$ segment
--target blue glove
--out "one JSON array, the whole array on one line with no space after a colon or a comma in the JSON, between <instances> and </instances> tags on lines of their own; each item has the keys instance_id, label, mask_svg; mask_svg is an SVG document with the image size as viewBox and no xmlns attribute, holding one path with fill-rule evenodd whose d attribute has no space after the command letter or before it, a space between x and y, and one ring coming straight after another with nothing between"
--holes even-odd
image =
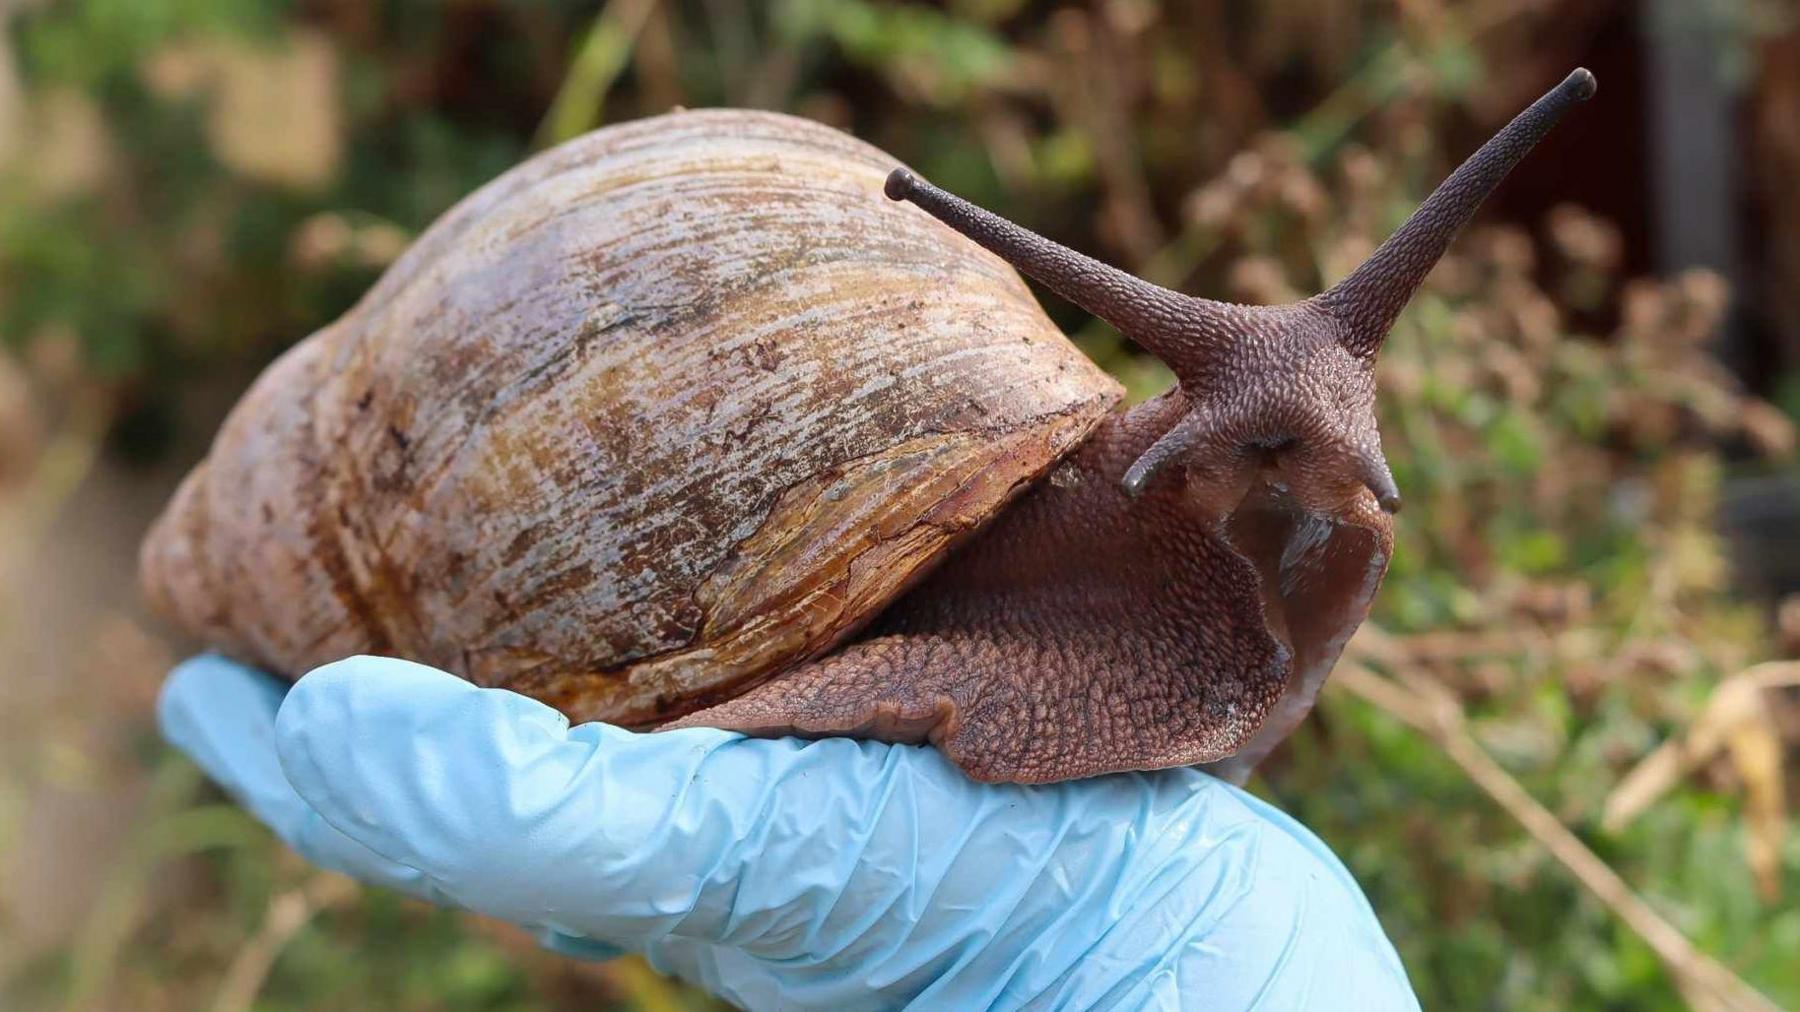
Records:
<instances>
[{"instance_id":1,"label":"blue glove","mask_svg":"<svg viewBox=\"0 0 1800 1012\"><path fill-rule=\"evenodd\" d=\"M1418 1007L1396 955L1351 876L1312 834L1267 804L1192 769L1035 787L974 784L931 749L851 741L756 740L706 728L644 735L597 723L571 728L560 714L520 694L476 687L438 670L396 660L360 657L319 668L292 687L215 657L183 663L165 686L159 709L165 735L306 858L365 881L529 926L553 949L599 959L628 950L741 1006L991 1008L1409 1009Z\"/></svg>"}]
</instances>

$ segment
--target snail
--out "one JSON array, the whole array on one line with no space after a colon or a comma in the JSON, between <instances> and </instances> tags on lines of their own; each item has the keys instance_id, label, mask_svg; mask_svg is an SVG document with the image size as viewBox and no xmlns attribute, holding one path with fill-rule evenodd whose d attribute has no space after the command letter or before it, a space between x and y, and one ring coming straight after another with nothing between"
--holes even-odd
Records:
<instances>
[{"instance_id":1,"label":"snail","mask_svg":"<svg viewBox=\"0 0 1800 1012\"><path fill-rule=\"evenodd\" d=\"M1578 69L1467 159L1363 265L1321 295L1287 306L1235 306L1161 289L1035 235L924 182L875 148L817 123L762 111L681 111L600 130L538 155L474 193L428 229L345 316L288 350L251 387L144 540L140 571L151 603L183 630L243 660L289 675L356 652L403 656L544 700L578 721L932 743L976 780L1039 782L1202 762L1240 776L1298 723L1383 580L1400 498L1375 429L1373 361L1393 320L1482 199L1595 80ZM1126 410L1120 389L1049 322L1014 268L1101 317L1173 369L1176 387Z\"/></svg>"}]
</instances>

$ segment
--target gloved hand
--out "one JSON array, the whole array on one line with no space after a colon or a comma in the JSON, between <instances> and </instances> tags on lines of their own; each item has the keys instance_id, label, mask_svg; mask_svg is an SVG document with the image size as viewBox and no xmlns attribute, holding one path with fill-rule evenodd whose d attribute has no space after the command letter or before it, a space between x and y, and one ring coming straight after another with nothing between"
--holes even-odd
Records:
<instances>
[{"instance_id":1,"label":"gloved hand","mask_svg":"<svg viewBox=\"0 0 1800 1012\"><path fill-rule=\"evenodd\" d=\"M1193 769L1035 787L977 785L929 748L850 741L756 740L706 728L642 735L599 723L572 727L554 710L510 691L478 688L441 671L402 661L361 657L322 667L289 688L263 674L210 656L177 667L159 703L163 733L306 858L372 883L527 925L554 949L587 958L642 951L653 965L745 1007L1095 1008L1417 1008L1401 964L1353 879L1317 838L1275 809Z\"/></svg>"}]
</instances>

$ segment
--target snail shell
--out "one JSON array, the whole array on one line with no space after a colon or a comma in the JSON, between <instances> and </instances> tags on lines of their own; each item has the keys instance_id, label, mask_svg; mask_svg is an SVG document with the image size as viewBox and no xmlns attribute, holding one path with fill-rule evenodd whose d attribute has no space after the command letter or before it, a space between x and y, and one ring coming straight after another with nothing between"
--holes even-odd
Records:
<instances>
[{"instance_id":1,"label":"snail shell","mask_svg":"<svg viewBox=\"0 0 1800 1012\"><path fill-rule=\"evenodd\" d=\"M923 214L881 196L892 157L816 122L756 111L680 112L598 131L535 157L472 195L434 224L346 316L298 344L259 377L144 542L141 573L153 603L185 630L253 663L291 675L356 652L405 656L545 700L577 719L649 724L734 694L842 641L1072 449L1117 402L1120 390L1056 331L1011 267Z\"/></svg>"}]
</instances>

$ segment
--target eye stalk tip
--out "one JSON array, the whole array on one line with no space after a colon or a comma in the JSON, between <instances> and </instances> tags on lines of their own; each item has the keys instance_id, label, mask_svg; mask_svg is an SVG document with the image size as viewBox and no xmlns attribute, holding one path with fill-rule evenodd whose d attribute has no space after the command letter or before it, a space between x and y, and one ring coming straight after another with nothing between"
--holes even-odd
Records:
<instances>
[{"instance_id":1,"label":"eye stalk tip","mask_svg":"<svg viewBox=\"0 0 1800 1012\"><path fill-rule=\"evenodd\" d=\"M1139 498L1152 475L1152 469L1134 465L1120 481L1120 489L1128 499L1135 499Z\"/></svg>"},{"instance_id":2,"label":"eye stalk tip","mask_svg":"<svg viewBox=\"0 0 1800 1012\"><path fill-rule=\"evenodd\" d=\"M1363 485L1372 493L1381 509L1390 515L1399 512L1402 504L1402 497L1389 467L1377 448L1361 450L1356 456L1356 465Z\"/></svg>"},{"instance_id":3,"label":"eye stalk tip","mask_svg":"<svg viewBox=\"0 0 1800 1012\"><path fill-rule=\"evenodd\" d=\"M1574 98L1579 101L1585 101L1593 97L1597 91L1597 80L1594 74L1584 67L1577 67L1564 81L1562 87L1571 92Z\"/></svg>"},{"instance_id":4,"label":"eye stalk tip","mask_svg":"<svg viewBox=\"0 0 1800 1012\"><path fill-rule=\"evenodd\" d=\"M912 172L905 168L896 168L887 176L884 186L884 193L889 199L897 201L905 200L914 190L918 182L917 178Z\"/></svg>"}]
</instances>

